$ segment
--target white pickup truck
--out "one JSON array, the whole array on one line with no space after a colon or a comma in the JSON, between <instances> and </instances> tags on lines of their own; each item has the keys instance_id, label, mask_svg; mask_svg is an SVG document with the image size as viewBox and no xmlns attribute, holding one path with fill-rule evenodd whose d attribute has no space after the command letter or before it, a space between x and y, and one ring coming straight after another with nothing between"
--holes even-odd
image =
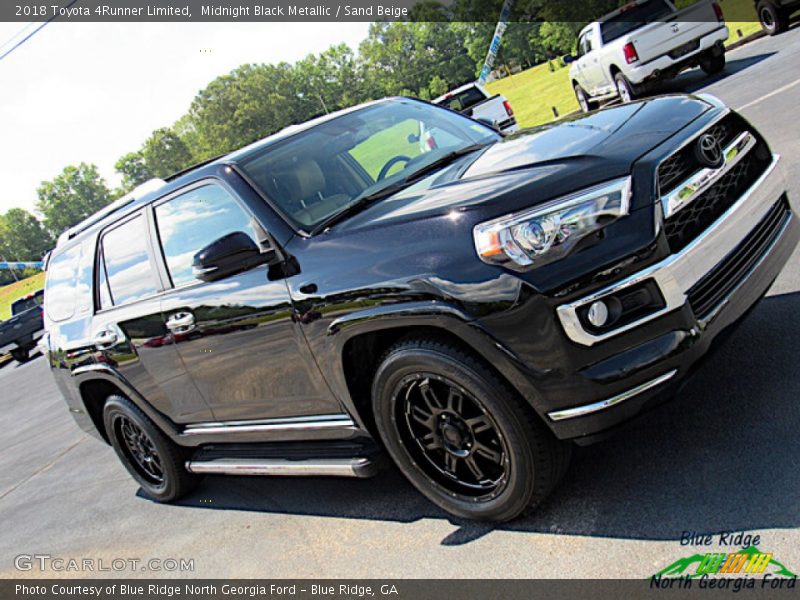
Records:
<instances>
[{"instance_id":1,"label":"white pickup truck","mask_svg":"<svg viewBox=\"0 0 800 600\"><path fill-rule=\"evenodd\" d=\"M474 119L489 122L502 132L508 134L518 131L518 125L509 101L501 95L492 96L481 86L477 83L473 82L452 90L432 101L435 104L441 105L466 115Z\"/></svg>"},{"instance_id":2,"label":"white pickup truck","mask_svg":"<svg viewBox=\"0 0 800 600\"><path fill-rule=\"evenodd\" d=\"M668 0L639 0L626 5L584 28L579 34L577 56L572 58L569 74L580 107L585 113L593 109L601 102L617 99L627 103L646 90L650 83L674 77L684 69L699 66L709 75L722 71L725 66L725 54L724 41L730 36L721 8L715 1L703 0L680 11Z\"/></svg>"}]
</instances>

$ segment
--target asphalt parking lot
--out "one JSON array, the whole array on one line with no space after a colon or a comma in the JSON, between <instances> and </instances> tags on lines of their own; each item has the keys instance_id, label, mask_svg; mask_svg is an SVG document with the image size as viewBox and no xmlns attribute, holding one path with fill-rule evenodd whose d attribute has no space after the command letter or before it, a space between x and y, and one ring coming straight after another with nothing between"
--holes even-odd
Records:
<instances>
[{"instance_id":1,"label":"asphalt parking lot","mask_svg":"<svg viewBox=\"0 0 800 600\"><path fill-rule=\"evenodd\" d=\"M678 544L683 532L742 531L762 536L759 548L800 573L800 377L797 370L800 329L800 266L797 252L765 299L686 386L680 397L636 422L625 434L578 452L564 483L535 515L500 526L473 524L448 517L417 494L393 468L370 480L301 479L209 477L190 498L176 505L160 505L143 498L111 449L77 429L39 357L25 365L5 364L0 371L0 577L39 576L91 576L99 573L16 571L13 558L24 553L83 559L194 559L193 572L105 572L98 575L222 577L489 577L504 578L577 577L646 577L695 550ZM740 110L763 132L787 165L790 194L800 193L800 27L784 35L758 40L731 53L726 73L709 82L693 71L664 87L665 91L709 91Z\"/></svg>"}]
</instances>

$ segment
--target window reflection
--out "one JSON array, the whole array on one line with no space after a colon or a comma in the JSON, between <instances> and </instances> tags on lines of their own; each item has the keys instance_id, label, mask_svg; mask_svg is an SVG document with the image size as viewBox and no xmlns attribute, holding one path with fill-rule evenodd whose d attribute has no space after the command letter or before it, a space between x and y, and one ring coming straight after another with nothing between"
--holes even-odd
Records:
<instances>
[{"instance_id":1,"label":"window reflection","mask_svg":"<svg viewBox=\"0 0 800 600\"><path fill-rule=\"evenodd\" d=\"M146 246L146 236L144 218L140 215L118 227L109 231L103 236L102 249L108 283L113 304L118 305L136 300L157 292Z\"/></svg>"},{"instance_id":2,"label":"window reflection","mask_svg":"<svg viewBox=\"0 0 800 600\"><path fill-rule=\"evenodd\" d=\"M207 185L191 191L156 207L155 211L158 229L164 256L173 285L178 286L195 281L192 269L193 256L200 250L221 237L234 232L243 232L255 239L248 216L233 197L224 189L216 185Z\"/></svg>"}]
</instances>

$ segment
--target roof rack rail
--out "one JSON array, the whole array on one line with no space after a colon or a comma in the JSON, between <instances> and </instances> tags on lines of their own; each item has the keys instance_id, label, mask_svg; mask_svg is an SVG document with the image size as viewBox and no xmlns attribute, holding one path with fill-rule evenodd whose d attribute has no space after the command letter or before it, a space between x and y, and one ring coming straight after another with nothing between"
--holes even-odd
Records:
<instances>
[{"instance_id":1,"label":"roof rack rail","mask_svg":"<svg viewBox=\"0 0 800 600\"><path fill-rule=\"evenodd\" d=\"M187 173L203 166L207 165L220 159L228 155L228 152L212 157L186 167L176 172L169 175L164 178L166 182L170 182Z\"/></svg>"},{"instance_id":2,"label":"roof rack rail","mask_svg":"<svg viewBox=\"0 0 800 600\"><path fill-rule=\"evenodd\" d=\"M166 181L162 179L154 178L141 184L125 195L119 198L81 222L62 233L59 237L56 246L60 245L76 236L101 220L127 206L136 200L151 192L155 191L166 185Z\"/></svg>"}]
</instances>

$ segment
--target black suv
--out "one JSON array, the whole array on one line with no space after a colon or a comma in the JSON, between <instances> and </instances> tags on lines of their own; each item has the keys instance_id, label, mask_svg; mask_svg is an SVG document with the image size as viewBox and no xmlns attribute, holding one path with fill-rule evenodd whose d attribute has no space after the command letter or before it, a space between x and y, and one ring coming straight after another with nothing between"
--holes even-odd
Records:
<instances>
[{"instance_id":1,"label":"black suv","mask_svg":"<svg viewBox=\"0 0 800 600\"><path fill-rule=\"evenodd\" d=\"M188 492L202 474L369 476L385 451L421 493L454 515L505 521L542 501L567 468L573 441L588 443L671 394L720 333L741 318L767 290L796 246L800 232L776 157L751 124L712 97L667 96L584 115L505 138L491 128L449 110L411 99L393 98L362 105L291 128L164 182L155 181L63 234L47 265L45 344L54 377L79 425L110 443L134 478L154 500L170 501Z\"/></svg>"}]
</instances>

